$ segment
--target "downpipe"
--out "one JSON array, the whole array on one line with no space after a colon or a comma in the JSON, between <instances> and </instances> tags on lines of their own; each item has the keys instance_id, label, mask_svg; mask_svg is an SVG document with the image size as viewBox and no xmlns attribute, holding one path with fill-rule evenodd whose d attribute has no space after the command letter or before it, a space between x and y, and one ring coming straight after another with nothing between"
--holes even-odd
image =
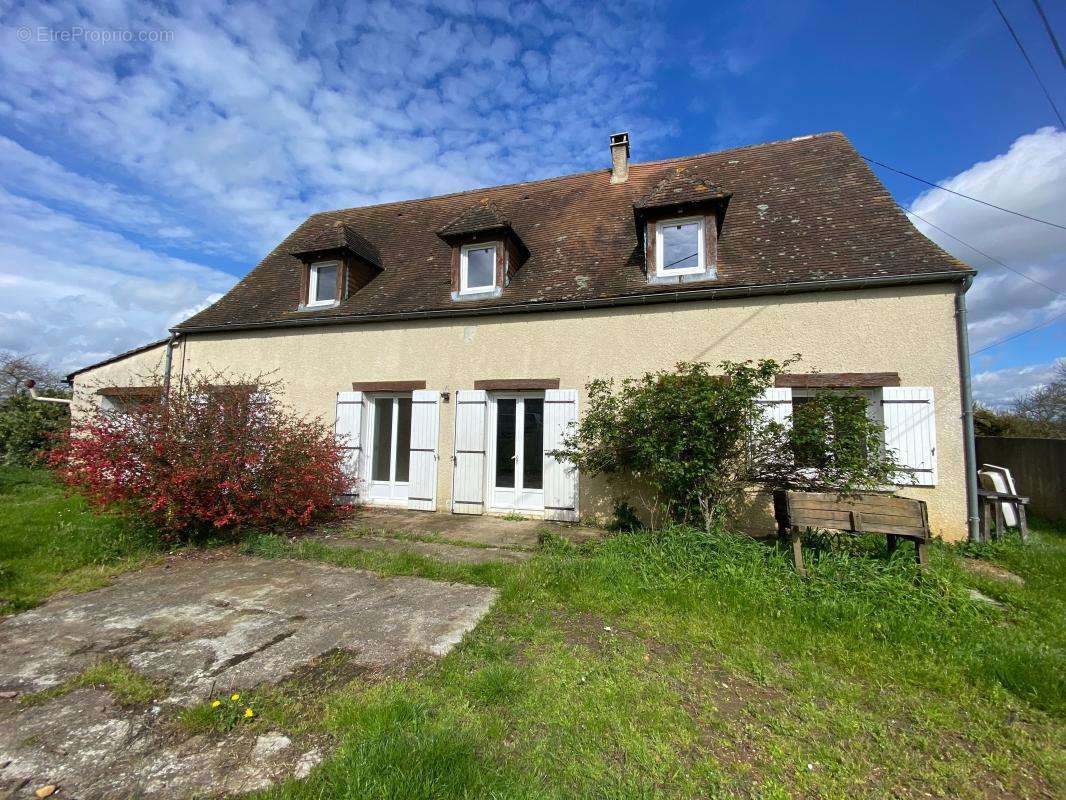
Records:
<instances>
[{"instance_id":1,"label":"downpipe","mask_svg":"<svg viewBox=\"0 0 1066 800\"><path fill-rule=\"evenodd\" d=\"M973 405L967 322L967 312L965 296L973 281L973 276L966 276L956 293L955 310L958 349L964 446L968 539L972 542L980 542L977 473Z\"/></svg>"},{"instance_id":2,"label":"downpipe","mask_svg":"<svg viewBox=\"0 0 1066 800\"><path fill-rule=\"evenodd\" d=\"M167 405L170 394L174 347L178 334L172 331L168 340L166 348L165 359L162 393L161 401L163 405Z\"/></svg>"}]
</instances>

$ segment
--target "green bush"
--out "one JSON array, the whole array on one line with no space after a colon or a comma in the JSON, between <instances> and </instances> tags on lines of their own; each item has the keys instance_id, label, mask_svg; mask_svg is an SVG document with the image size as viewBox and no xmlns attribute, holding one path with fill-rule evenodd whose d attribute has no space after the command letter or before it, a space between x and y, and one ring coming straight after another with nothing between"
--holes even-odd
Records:
<instances>
[{"instance_id":1,"label":"green bush","mask_svg":"<svg viewBox=\"0 0 1066 800\"><path fill-rule=\"evenodd\" d=\"M716 372L706 363L679 363L673 371L652 372L617 385L607 380L594 380L587 387L589 402L586 413L555 455L573 462L583 473L621 479L626 492L650 491L641 500L649 511L681 524L697 524L708 530L732 517L750 488L782 488L850 494L892 483L900 466L883 445L883 427L868 416L864 397L828 391L809 399L791 427L769 419L760 400L789 362L762 361L756 362L722 362Z\"/></svg>"},{"instance_id":2,"label":"green bush","mask_svg":"<svg viewBox=\"0 0 1066 800\"><path fill-rule=\"evenodd\" d=\"M68 428L70 423L69 406L65 404L41 402L22 394L14 394L0 401L0 463L29 466L43 463L43 452L53 445L55 438Z\"/></svg>"}]
</instances>

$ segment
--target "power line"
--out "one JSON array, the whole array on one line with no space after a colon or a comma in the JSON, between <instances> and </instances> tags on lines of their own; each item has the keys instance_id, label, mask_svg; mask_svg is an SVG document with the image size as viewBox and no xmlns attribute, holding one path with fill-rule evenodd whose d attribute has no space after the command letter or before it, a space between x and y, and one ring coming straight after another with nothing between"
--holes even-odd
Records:
<instances>
[{"instance_id":1,"label":"power line","mask_svg":"<svg viewBox=\"0 0 1066 800\"><path fill-rule=\"evenodd\" d=\"M988 202L962 193L888 165L864 155L861 156L865 160L896 173L949 193L1006 213L1036 222L1048 225L1066 231L1066 225L1061 224L1038 218L993 204Z\"/></svg>"},{"instance_id":2,"label":"power line","mask_svg":"<svg viewBox=\"0 0 1066 800\"><path fill-rule=\"evenodd\" d=\"M1048 19L1039 0L1033 0L1034 4L1057 54L1064 69L1066 69L1066 59L1055 35Z\"/></svg>"},{"instance_id":3,"label":"power line","mask_svg":"<svg viewBox=\"0 0 1066 800\"><path fill-rule=\"evenodd\" d=\"M1066 292L1050 286L1007 264L974 246L936 225L915 212L905 209L901 209L907 214L915 217L931 227L982 256L1029 281L1060 296L1066 296Z\"/></svg>"},{"instance_id":4,"label":"power line","mask_svg":"<svg viewBox=\"0 0 1066 800\"><path fill-rule=\"evenodd\" d=\"M1026 335L1048 326L1060 319L1066 316L1066 312L1063 312L1038 325L1020 332L1012 335L994 343L970 352L969 355L972 356L993 348L997 347L1008 342Z\"/></svg>"},{"instance_id":5,"label":"power line","mask_svg":"<svg viewBox=\"0 0 1066 800\"><path fill-rule=\"evenodd\" d=\"M1059 121L1061 127L1066 128L1066 123L1054 102L1052 97L1029 56L1016 32L1003 11L997 0L992 0L993 4L1011 35L1029 67L1045 95L1055 114Z\"/></svg>"}]
</instances>

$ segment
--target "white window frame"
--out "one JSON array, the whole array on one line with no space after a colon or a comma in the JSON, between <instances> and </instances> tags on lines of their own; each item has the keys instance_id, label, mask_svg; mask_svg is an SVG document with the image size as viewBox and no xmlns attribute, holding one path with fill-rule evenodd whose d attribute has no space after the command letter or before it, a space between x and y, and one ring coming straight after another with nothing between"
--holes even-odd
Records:
<instances>
[{"instance_id":1,"label":"white window frame","mask_svg":"<svg viewBox=\"0 0 1066 800\"><path fill-rule=\"evenodd\" d=\"M494 291L497 287L496 278L496 267L498 255L497 250L499 242L484 242L480 243L462 245L460 255L460 295L477 294ZM468 255L472 250L492 249L493 276L492 283L474 286L469 285Z\"/></svg>"},{"instance_id":2,"label":"white window frame","mask_svg":"<svg viewBox=\"0 0 1066 800\"><path fill-rule=\"evenodd\" d=\"M707 271L706 256L706 235L705 231L706 217L688 217L658 221L656 225L655 233L656 239L655 247L656 255L656 277L671 277L698 274L702 274ZM682 225L696 223L698 227L698 240L697 265L693 267L670 268L664 267L665 253L663 245L663 227Z\"/></svg>"},{"instance_id":3,"label":"white window frame","mask_svg":"<svg viewBox=\"0 0 1066 800\"><path fill-rule=\"evenodd\" d=\"M318 273L320 269L332 266L336 266L337 270L340 271L341 265L339 261L326 261L322 262L317 262L309 266L309 273L308 290L305 307L321 307L333 305L339 302L339 297L335 297L327 300L316 300L318 284Z\"/></svg>"}]
</instances>

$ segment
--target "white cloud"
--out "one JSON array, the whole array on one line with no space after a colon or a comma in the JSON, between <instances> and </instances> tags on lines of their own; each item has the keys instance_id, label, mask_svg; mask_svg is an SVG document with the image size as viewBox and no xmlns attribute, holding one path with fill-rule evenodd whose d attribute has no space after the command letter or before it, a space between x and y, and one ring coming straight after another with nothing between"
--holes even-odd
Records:
<instances>
[{"instance_id":1,"label":"white cloud","mask_svg":"<svg viewBox=\"0 0 1066 800\"><path fill-rule=\"evenodd\" d=\"M917 197L910 209L935 225L1040 282L1066 293L1066 231L1017 217L932 188ZM950 189L1038 218L1066 225L1066 132L1046 127L1018 138L1004 154L980 163L940 183ZM968 297L971 348L977 349L1048 320L1066 311L1066 299L999 266L915 218L916 227L946 250L981 271Z\"/></svg>"},{"instance_id":2,"label":"white cloud","mask_svg":"<svg viewBox=\"0 0 1066 800\"><path fill-rule=\"evenodd\" d=\"M174 324L181 311L201 304L206 295L220 296L236 279L225 272L140 247L119 234L102 229L28 199L0 190L0 218L6 222L0 229L0 349L32 353L65 371L165 335L167 324Z\"/></svg>"},{"instance_id":3,"label":"white cloud","mask_svg":"<svg viewBox=\"0 0 1066 800\"><path fill-rule=\"evenodd\" d=\"M306 0L286 0L268 7L250 0L153 5L126 0L90 4L61 0L51 3L17 3L0 9L0 107L7 122L0 143L0 346L31 349L63 366L142 343L225 290L234 278L202 261L243 272L312 211L433 194L608 165L607 134L620 128L632 131L638 153L669 135L672 123L636 112L650 92L652 0L624 0L591 10L584 2L418 2L381 0L325 6ZM163 42L66 40L37 36L38 28L67 31L88 30L168 31ZM24 25L34 32L30 42L19 42L14 33Z\"/></svg>"},{"instance_id":4,"label":"white cloud","mask_svg":"<svg viewBox=\"0 0 1066 800\"><path fill-rule=\"evenodd\" d=\"M975 373L972 378L972 388L975 401L989 407L1003 407L1018 396L1047 385L1053 378L1057 365L1066 363L1066 356L1049 363L1017 367L1011 367Z\"/></svg>"}]
</instances>

